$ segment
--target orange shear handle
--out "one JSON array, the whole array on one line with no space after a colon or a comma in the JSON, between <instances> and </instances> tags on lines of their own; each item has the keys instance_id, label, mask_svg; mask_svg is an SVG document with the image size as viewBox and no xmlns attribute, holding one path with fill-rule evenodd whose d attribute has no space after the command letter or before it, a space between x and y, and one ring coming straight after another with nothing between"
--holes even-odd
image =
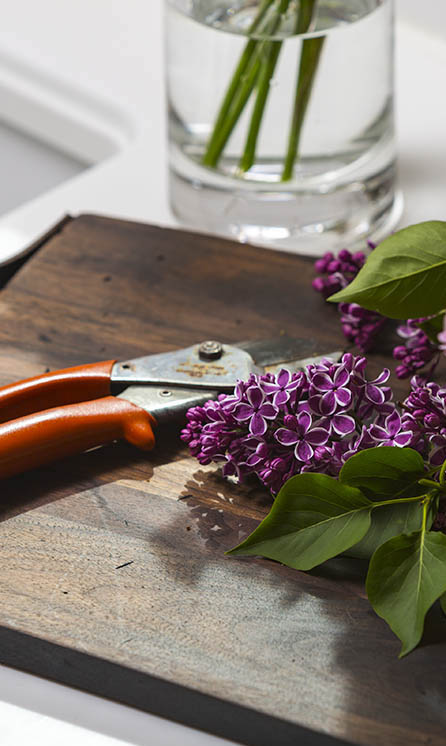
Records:
<instances>
[{"instance_id":1,"label":"orange shear handle","mask_svg":"<svg viewBox=\"0 0 446 746\"><path fill-rule=\"evenodd\" d=\"M63 405L72 404L93 399L104 397L110 394L110 386L111 372L115 361L107 361L55 371L8 385L0 388L0 422L6 422L36 412Z\"/></svg>"},{"instance_id":2,"label":"orange shear handle","mask_svg":"<svg viewBox=\"0 0 446 746\"><path fill-rule=\"evenodd\" d=\"M152 427L156 424L155 419L143 409L123 399L108 396L104 398L54 408L22 417L0 425L0 478L9 477L32 468L120 439L124 439L143 450L150 450L156 445Z\"/></svg>"}]
</instances>

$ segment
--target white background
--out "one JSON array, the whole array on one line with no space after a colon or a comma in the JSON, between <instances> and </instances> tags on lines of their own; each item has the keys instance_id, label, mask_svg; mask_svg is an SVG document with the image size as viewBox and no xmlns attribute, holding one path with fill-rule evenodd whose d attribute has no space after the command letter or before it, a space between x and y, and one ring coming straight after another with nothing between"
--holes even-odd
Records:
<instances>
[{"instance_id":1,"label":"white background","mask_svg":"<svg viewBox=\"0 0 446 746\"><path fill-rule=\"evenodd\" d=\"M108 100L126 115L132 135L123 152L67 184L0 219L0 257L18 251L67 212L92 211L164 224L174 223L168 207L164 126L164 94L162 68L161 0L0 0L0 52L22 60L63 82L86 91L107 108ZM398 120L400 151L400 177L407 201L402 224L433 218L445 218L446 118L444 99L446 72L446 4L438 0L397 0L398 14ZM31 743L35 746L78 746L109 746L123 744L170 746L207 746L226 742L98 698L0 666L0 746Z\"/></svg>"}]
</instances>

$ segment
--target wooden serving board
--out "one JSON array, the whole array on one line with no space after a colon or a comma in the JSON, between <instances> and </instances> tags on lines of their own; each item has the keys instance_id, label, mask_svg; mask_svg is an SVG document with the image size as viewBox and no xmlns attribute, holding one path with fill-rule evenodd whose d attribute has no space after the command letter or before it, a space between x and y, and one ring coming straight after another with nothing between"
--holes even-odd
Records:
<instances>
[{"instance_id":1,"label":"wooden serving board","mask_svg":"<svg viewBox=\"0 0 446 746\"><path fill-rule=\"evenodd\" d=\"M423 646L398 662L399 643L382 620L376 617L365 597L362 565L341 559L305 575L265 560L227 558L223 553L251 530L270 507L267 491L251 486L239 488L223 480L213 466L203 468L190 458L178 439L179 427L159 432L157 449L148 456L120 443L2 483L0 511L0 661L247 744L257 745L350 743L391 746L446 743L446 623L437 607L429 614ZM0 383L79 363L166 351L211 337L228 342L281 335L313 337L329 350L343 345L337 316L311 289L312 265L300 258L209 237L90 216L65 221L0 293ZM375 358L372 365L378 370L386 354Z\"/></svg>"}]
</instances>

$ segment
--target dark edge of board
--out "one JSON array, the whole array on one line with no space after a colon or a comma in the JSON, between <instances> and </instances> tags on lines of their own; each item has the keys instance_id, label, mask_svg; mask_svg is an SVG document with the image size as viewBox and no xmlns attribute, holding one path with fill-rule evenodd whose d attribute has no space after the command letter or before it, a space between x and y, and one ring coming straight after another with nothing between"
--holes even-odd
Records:
<instances>
[{"instance_id":1,"label":"dark edge of board","mask_svg":"<svg viewBox=\"0 0 446 746\"><path fill-rule=\"evenodd\" d=\"M344 741L227 701L167 681L99 658L51 643L6 627L0 627L0 663L30 673L88 692L197 729L250 746L351 746L351 742Z\"/></svg>"},{"instance_id":2,"label":"dark edge of board","mask_svg":"<svg viewBox=\"0 0 446 746\"><path fill-rule=\"evenodd\" d=\"M29 261L35 253L47 243L51 239L58 234L62 232L65 227L68 223L72 222L73 218L71 215L67 214L60 219L57 223L52 225L45 233L40 235L15 258L0 266L0 290L9 282L25 263Z\"/></svg>"}]
</instances>

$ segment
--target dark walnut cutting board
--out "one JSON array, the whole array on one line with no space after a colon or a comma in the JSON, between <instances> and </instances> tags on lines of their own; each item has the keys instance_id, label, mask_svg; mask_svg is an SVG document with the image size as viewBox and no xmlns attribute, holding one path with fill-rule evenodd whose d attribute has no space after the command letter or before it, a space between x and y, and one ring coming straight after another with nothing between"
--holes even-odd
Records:
<instances>
[{"instance_id":1,"label":"dark walnut cutting board","mask_svg":"<svg viewBox=\"0 0 446 746\"><path fill-rule=\"evenodd\" d=\"M0 661L248 744L326 744L337 741L371 745L446 744L446 623L436 607L429 616L423 645L401 662L397 658L399 643L382 620L373 613L365 597L362 566L337 560L312 573L297 573L270 561L226 558L223 552L244 537L268 511L269 495L254 486L239 488L223 480L214 467L201 468L180 444L176 427L159 433L157 450L148 456L119 443L4 482L1 487ZM0 294L0 384L76 363L162 352L212 337L226 342L281 335L313 337L330 350L342 344L337 315L311 289L312 264L295 256L263 250L214 238L84 215L61 225ZM375 370L384 362L384 356L373 359Z\"/></svg>"}]
</instances>

